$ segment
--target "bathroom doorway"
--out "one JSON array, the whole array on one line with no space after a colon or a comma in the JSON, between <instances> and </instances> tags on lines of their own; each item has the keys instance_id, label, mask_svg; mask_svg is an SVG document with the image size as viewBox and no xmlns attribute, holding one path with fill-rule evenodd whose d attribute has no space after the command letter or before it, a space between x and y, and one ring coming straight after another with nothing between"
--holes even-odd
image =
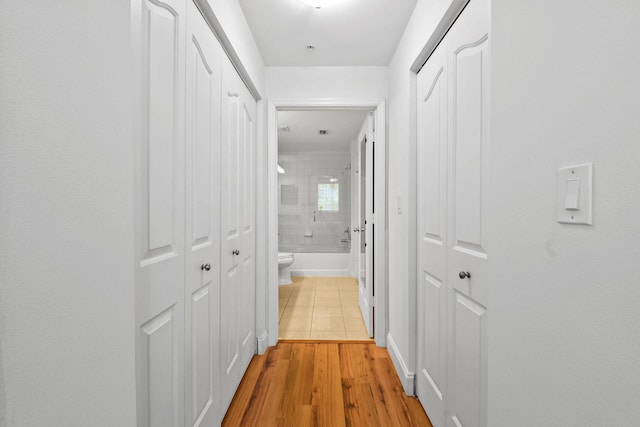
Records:
<instances>
[{"instance_id":1,"label":"bathroom doorway","mask_svg":"<svg viewBox=\"0 0 640 427\"><path fill-rule=\"evenodd\" d=\"M375 233L375 229L386 230L386 203L384 167L384 101L338 101L330 103L324 101L304 100L297 102L270 102L268 110L268 158L269 183L268 248L271 272L268 288L269 345L274 345L278 337L300 339L364 339L372 337L379 346L386 346L386 248L385 233ZM292 256L291 273L292 285L278 286L278 253ZM299 122L311 123L314 116L329 121L310 125L306 136L295 137ZM350 121L351 135L339 143L331 139L346 125ZM342 145L320 147L320 141ZM297 332L286 335L278 334L279 329ZM337 336L331 337L326 331L343 331ZM381 137L376 138L375 132L382 129ZM295 302L301 302L302 306L296 308ZM360 324L353 323L357 315ZM374 282L377 293L374 297ZM376 182L384 184L375 187Z\"/></svg>"},{"instance_id":2,"label":"bathroom doorway","mask_svg":"<svg viewBox=\"0 0 640 427\"><path fill-rule=\"evenodd\" d=\"M360 196L367 192L360 190L360 164L357 160L354 168L351 160L359 158L359 136L370 120L368 110L330 110L278 110L278 266L279 270L278 305L278 335L280 339L353 340L369 340L371 336L359 308L359 269L352 268L354 260L360 262L360 244L353 245L351 236L360 237L360 228L364 229L364 222L360 223Z\"/></svg>"}]
</instances>

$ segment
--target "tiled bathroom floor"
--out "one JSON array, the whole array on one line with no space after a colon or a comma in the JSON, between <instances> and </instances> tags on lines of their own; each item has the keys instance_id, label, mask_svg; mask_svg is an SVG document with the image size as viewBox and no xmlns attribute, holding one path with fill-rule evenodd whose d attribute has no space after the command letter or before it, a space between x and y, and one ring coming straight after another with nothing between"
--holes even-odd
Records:
<instances>
[{"instance_id":1,"label":"tiled bathroom floor","mask_svg":"<svg viewBox=\"0 0 640 427\"><path fill-rule=\"evenodd\" d=\"M284 339L354 340L365 340L369 339L360 310L358 300L358 287L356 278L344 277L293 277L293 284L285 286L279 286L279 338Z\"/></svg>"}]
</instances>

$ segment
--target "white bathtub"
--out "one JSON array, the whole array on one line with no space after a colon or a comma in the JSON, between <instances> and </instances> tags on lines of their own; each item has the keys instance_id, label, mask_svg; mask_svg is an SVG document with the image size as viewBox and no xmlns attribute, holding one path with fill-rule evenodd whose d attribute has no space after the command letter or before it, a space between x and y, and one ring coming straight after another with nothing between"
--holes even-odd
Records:
<instances>
[{"instance_id":1,"label":"white bathtub","mask_svg":"<svg viewBox=\"0 0 640 427\"><path fill-rule=\"evenodd\" d=\"M291 274L294 276L350 276L349 264L350 262L350 253L294 253L294 262L291 267Z\"/></svg>"}]
</instances>

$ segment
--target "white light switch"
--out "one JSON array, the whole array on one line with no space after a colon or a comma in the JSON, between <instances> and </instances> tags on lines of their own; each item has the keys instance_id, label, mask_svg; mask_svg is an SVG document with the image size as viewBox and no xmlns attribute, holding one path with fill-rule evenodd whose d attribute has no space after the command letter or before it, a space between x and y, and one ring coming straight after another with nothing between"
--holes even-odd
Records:
<instances>
[{"instance_id":1,"label":"white light switch","mask_svg":"<svg viewBox=\"0 0 640 427\"><path fill-rule=\"evenodd\" d=\"M566 190L565 203L565 209L572 211L580 211L579 204L580 180L581 179L578 178L574 179L569 179L566 184L567 186Z\"/></svg>"},{"instance_id":2,"label":"white light switch","mask_svg":"<svg viewBox=\"0 0 640 427\"><path fill-rule=\"evenodd\" d=\"M592 180L593 170L593 163L560 168L558 172L557 191L557 221L563 223L592 225L592 192L593 184Z\"/></svg>"}]
</instances>

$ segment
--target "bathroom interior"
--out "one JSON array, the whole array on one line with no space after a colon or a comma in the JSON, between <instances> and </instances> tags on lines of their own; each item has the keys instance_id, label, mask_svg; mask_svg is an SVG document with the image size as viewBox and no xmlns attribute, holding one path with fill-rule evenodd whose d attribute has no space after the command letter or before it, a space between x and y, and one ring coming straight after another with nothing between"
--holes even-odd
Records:
<instances>
[{"instance_id":1,"label":"bathroom interior","mask_svg":"<svg viewBox=\"0 0 640 427\"><path fill-rule=\"evenodd\" d=\"M365 191L361 191L362 181L359 138L371 116L366 110L278 110L278 201L279 339L348 340L370 340L359 305L359 279L364 240L359 233Z\"/></svg>"}]
</instances>

